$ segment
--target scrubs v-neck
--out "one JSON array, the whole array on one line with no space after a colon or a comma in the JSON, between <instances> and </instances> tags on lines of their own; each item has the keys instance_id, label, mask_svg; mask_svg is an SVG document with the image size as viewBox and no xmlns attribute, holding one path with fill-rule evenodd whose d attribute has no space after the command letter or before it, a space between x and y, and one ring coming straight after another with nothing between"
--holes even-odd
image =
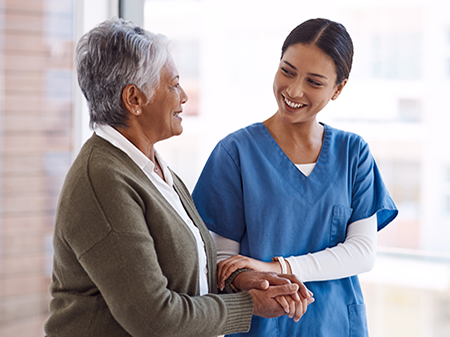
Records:
<instances>
[{"instance_id":1,"label":"scrubs v-neck","mask_svg":"<svg viewBox=\"0 0 450 337\"><path fill-rule=\"evenodd\" d=\"M240 254L268 262L275 256L288 257L321 251L344 241L348 224L377 214L378 230L382 229L397 216L398 211L386 188L366 142L359 135L338 130L324 124L324 138L317 164L307 178L285 154L262 123L256 123L231 134L219 142L208 159L193 193L194 202L206 225L211 231L240 243ZM314 294L315 302L308 307L308 311L297 323L285 316L273 320L254 316L249 333L235 336L301 336L316 337L343 336L368 336L364 302L358 278L354 276L337 280L305 283Z\"/></svg>"}]
</instances>

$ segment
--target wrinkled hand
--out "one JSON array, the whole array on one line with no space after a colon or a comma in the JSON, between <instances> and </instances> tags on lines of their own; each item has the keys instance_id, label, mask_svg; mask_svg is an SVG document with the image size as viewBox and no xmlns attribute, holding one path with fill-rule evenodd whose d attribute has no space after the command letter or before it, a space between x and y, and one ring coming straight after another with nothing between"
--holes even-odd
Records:
<instances>
[{"instance_id":1,"label":"wrinkled hand","mask_svg":"<svg viewBox=\"0 0 450 337\"><path fill-rule=\"evenodd\" d=\"M298 290L298 285L290 283L288 284L278 285L274 286L270 286L265 290L253 289L249 290L249 292L253 298L254 305L253 312L254 315L263 317L268 318L272 318L282 316L288 314L290 309L290 305L286 302L283 307L279 302L275 299L280 296L284 296L289 297L296 294Z\"/></svg>"},{"instance_id":2,"label":"wrinkled hand","mask_svg":"<svg viewBox=\"0 0 450 337\"><path fill-rule=\"evenodd\" d=\"M293 283L289 277L285 277L285 275L281 275L273 272L261 272L251 270L253 271L246 271L241 273L234 278L233 283L234 287L239 290L246 291L253 289L267 290L271 286L280 285L284 285Z\"/></svg>"},{"instance_id":3,"label":"wrinkled hand","mask_svg":"<svg viewBox=\"0 0 450 337\"><path fill-rule=\"evenodd\" d=\"M313 293L307 289L305 285L294 275L286 274L278 274L271 272L264 272L248 271L240 274L234 279L233 284L237 289L244 290L270 290L276 286L295 284L298 286L298 290L294 293L278 295L273 298L284 311L283 315L287 314L297 322L305 313L308 305L314 302ZM273 310L273 307L267 308Z\"/></svg>"},{"instance_id":4,"label":"wrinkled hand","mask_svg":"<svg viewBox=\"0 0 450 337\"><path fill-rule=\"evenodd\" d=\"M221 290L225 285L225 281L235 270L245 268L251 269L257 271L265 271L278 272L281 270L277 269L279 263L268 262L264 262L259 260L244 256L240 255L236 255L229 258L219 262L217 266L218 283Z\"/></svg>"},{"instance_id":5,"label":"wrinkled hand","mask_svg":"<svg viewBox=\"0 0 450 337\"><path fill-rule=\"evenodd\" d=\"M298 280L297 276L290 274L283 274L279 277L284 277L288 279L293 283L299 285L299 289L298 294L301 301L297 302L292 300L291 296L279 296L275 298L283 308L287 305L289 305L289 310L288 314L291 319L292 317L296 323L306 312L308 305L314 302L315 300L311 291L307 289L302 282Z\"/></svg>"}]
</instances>

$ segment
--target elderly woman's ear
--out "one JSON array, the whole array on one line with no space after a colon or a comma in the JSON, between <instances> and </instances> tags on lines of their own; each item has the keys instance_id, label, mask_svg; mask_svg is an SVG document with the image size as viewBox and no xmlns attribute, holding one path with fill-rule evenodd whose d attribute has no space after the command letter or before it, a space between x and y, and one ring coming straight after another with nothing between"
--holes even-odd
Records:
<instances>
[{"instance_id":1,"label":"elderly woman's ear","mask_svg":"<svg viewBox=\"0 0 450 337\"><path fill-rule=\"evenodd\" d=\"M124 106L128 112L134 115L139 115L142 111L141 106L145 105L146 99L145 95L133 84L129 84L123 89L122 94L122 101Z\"/></svg>"}]
</instances>

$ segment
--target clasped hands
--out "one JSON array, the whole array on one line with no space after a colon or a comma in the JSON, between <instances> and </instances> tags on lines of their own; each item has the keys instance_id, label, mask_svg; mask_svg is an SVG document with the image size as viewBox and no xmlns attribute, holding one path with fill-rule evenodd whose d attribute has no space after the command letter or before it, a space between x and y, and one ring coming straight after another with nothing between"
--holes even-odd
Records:
<instances>
[{"instance_id":1,"label":"clasped hands","mask_svg":"<svg viewBox=\"0 0 450 337\"><path fill-rule=\"evenodd\" d=\"M254 303L254 315L268 318L272 318L287 315L292 318L297 322L305 313L308 305L314 302L313 294L306 287L295 275L289 274L279 274L277 267L278 262L272 263L267 263L239 255L237 255L222 261L218 265L218 282L221 289L225 286L225 281L236 269L245 268L253 269L250 271L243 272L236 276L233 282L233 286L238 289L243 291L247 291L252 295Z\"/></svg>"}]
</instances>

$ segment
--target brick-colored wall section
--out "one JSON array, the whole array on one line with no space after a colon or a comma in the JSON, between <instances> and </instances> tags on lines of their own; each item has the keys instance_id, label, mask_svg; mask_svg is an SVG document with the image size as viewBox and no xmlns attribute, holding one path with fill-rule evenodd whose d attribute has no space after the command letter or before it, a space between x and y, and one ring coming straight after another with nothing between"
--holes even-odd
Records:
<instances>
[{"instance_id":1,"label":"brick-colored wall section","mask_svg":"<svg viewBox=\"0 0 450 337\"><path fill-rule=\"evenodd\" d=\"M0 337L43 337L43 324L48 315L49 294L48 289L50 283L52 251L51 241L56 203L64 177L70 164L72 147L73 25L73 0L0 0L0 291Z\"/></svg>"}]
</instances>

